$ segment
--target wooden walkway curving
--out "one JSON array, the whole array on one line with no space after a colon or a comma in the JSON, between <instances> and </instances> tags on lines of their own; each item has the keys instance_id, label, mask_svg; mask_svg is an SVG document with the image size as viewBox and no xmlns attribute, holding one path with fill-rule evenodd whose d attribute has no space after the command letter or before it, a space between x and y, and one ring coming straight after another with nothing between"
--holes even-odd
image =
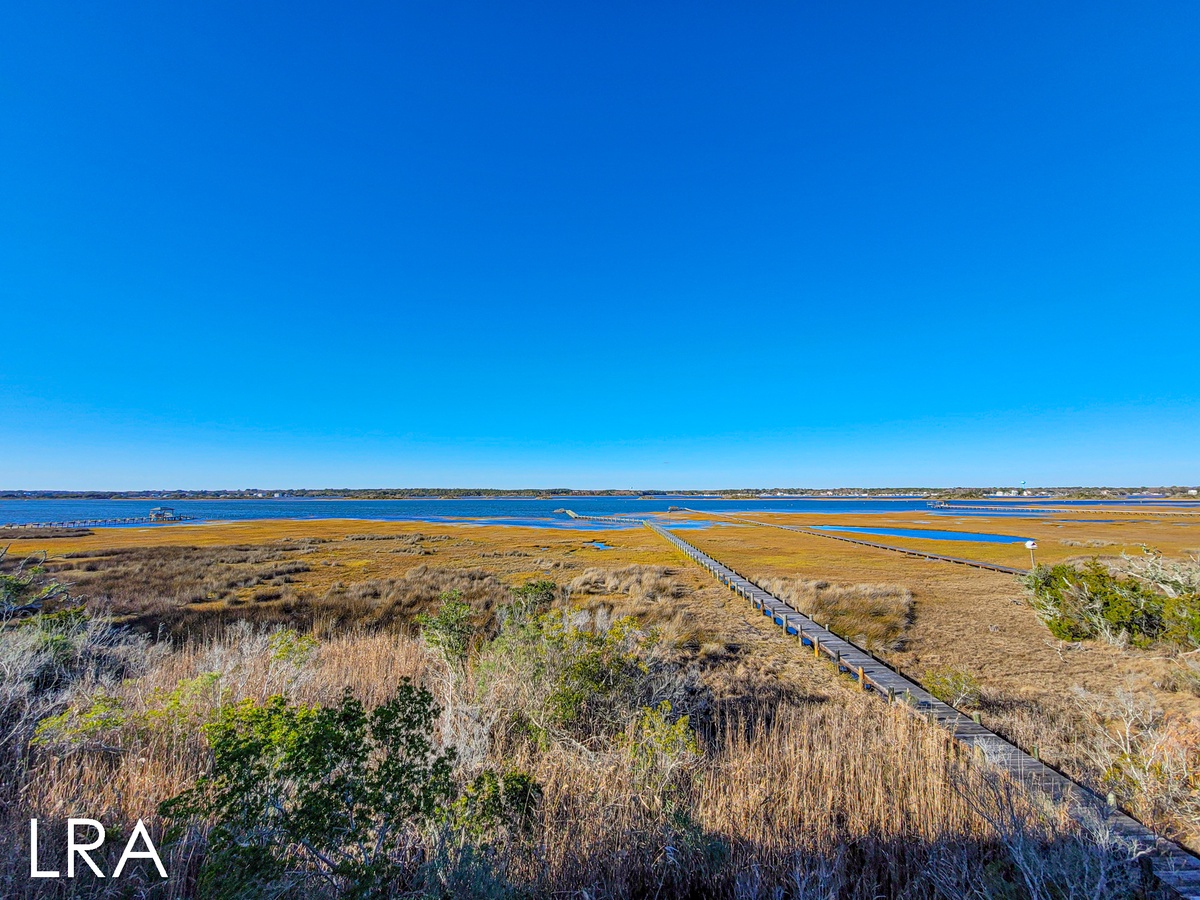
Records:
<instances>
[{"instance_id":1,"label":"wooden walkway curving","mask_svg":"<svg viewBox=\"0 0 1200 900\"><path fill-rule=\"evenodd\" d=\"M642 524L663 538L709 572L789 636L796 636L798 647L830 661L857 680L861 689L873 692L890 703L902 703L906 709L948 729L955 741L973 751L1029 788L1065 805L1076 820L1103 829L1148 853L1151 865L1162 884L1182 900L1200 900L1200 859L1178 845L1153 833L1150 829L1089 791L937 698L860 647L826 629L781 600L656 523L642 519ZM571 516L575 518L604 520L608 517Z\"/></svg>"}]
</instances>

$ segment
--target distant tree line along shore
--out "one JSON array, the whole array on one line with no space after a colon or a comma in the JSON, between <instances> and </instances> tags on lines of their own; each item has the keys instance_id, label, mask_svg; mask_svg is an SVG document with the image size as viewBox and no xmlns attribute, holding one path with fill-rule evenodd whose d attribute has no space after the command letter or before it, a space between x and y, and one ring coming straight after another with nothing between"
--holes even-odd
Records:
<instances>
[{"instance_id":1,"label":"distant tree line along shore","mask_svg":"<svg viewBox=\"0 0 1200 900\"><path fill-rule=\"evenodd\" d=\"M750 488L707 490L616 489L586 490L564 488L522 489L466 488L273 489L96 491L38 490L0 490L0 499L145 499L150 500L215 499L418 499L514 498L549 499L560 497L659 497L701 495L735 499L777 495L792 497L865 497L912 496L942 499L980 499L1001 493L1009 497L1068 499L1122 499L1140 496L1169 498L1197 496L1197 488L1186 486L1096 487L1070 486L1029 488L1020 490L1005 486L944 488L914 487L817 489L813 488Z\"/></svg>"}]
</instances>

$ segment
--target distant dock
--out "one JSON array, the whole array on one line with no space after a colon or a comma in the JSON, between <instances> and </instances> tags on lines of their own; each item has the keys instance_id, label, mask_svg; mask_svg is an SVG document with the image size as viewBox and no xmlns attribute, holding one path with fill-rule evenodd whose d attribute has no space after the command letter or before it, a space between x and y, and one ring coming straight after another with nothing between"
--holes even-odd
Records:
<instances>
[{"instance_id":1,"label":"distant dock","mask_svg":"<svg viewBox=\"0 0 1200 900\"><path fill-rule=\"evenodd\" d=\"M196 517L175 514L168 516L151 516L70 520L50 522L11 522L0 525L0 529L33 529L78 528L148 524L174 523L192 520Z\"/></svg>"}]
</instances>

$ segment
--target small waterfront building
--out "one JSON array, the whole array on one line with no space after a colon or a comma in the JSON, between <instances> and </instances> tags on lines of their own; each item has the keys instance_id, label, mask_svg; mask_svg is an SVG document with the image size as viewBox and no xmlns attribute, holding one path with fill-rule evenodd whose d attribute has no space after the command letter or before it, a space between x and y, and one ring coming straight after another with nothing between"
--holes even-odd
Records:
<instances>
[{"instance_id":1,"label":"small waterfront building","mask_svg":"<svg viewBox=\"0 0 1200 900\"><path fill-rule=\"evenodd\" d=\"M173 508L167 507L155 507L150 510L148 518L152 521L167 521L175 518L175 512Z\"/></svg>"}]
</instances>

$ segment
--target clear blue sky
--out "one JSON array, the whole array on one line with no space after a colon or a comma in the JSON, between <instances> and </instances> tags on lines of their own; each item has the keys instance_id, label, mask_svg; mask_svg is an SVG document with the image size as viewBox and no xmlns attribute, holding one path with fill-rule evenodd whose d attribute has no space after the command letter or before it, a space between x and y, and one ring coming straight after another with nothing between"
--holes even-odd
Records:
<instances>
[{"instance_id":1,"label":"clear blue sky","mask_svg":"<svg viewBox=\"0 0 1200 900\"><path fill-rule=\"evenodd\" d=\"M0 488L476 485L614 487L781 485L1197 483L1200 471L1200 4L1177 3L301 3L8 3L0 22Z\"/></svg>"}]
</instances>

